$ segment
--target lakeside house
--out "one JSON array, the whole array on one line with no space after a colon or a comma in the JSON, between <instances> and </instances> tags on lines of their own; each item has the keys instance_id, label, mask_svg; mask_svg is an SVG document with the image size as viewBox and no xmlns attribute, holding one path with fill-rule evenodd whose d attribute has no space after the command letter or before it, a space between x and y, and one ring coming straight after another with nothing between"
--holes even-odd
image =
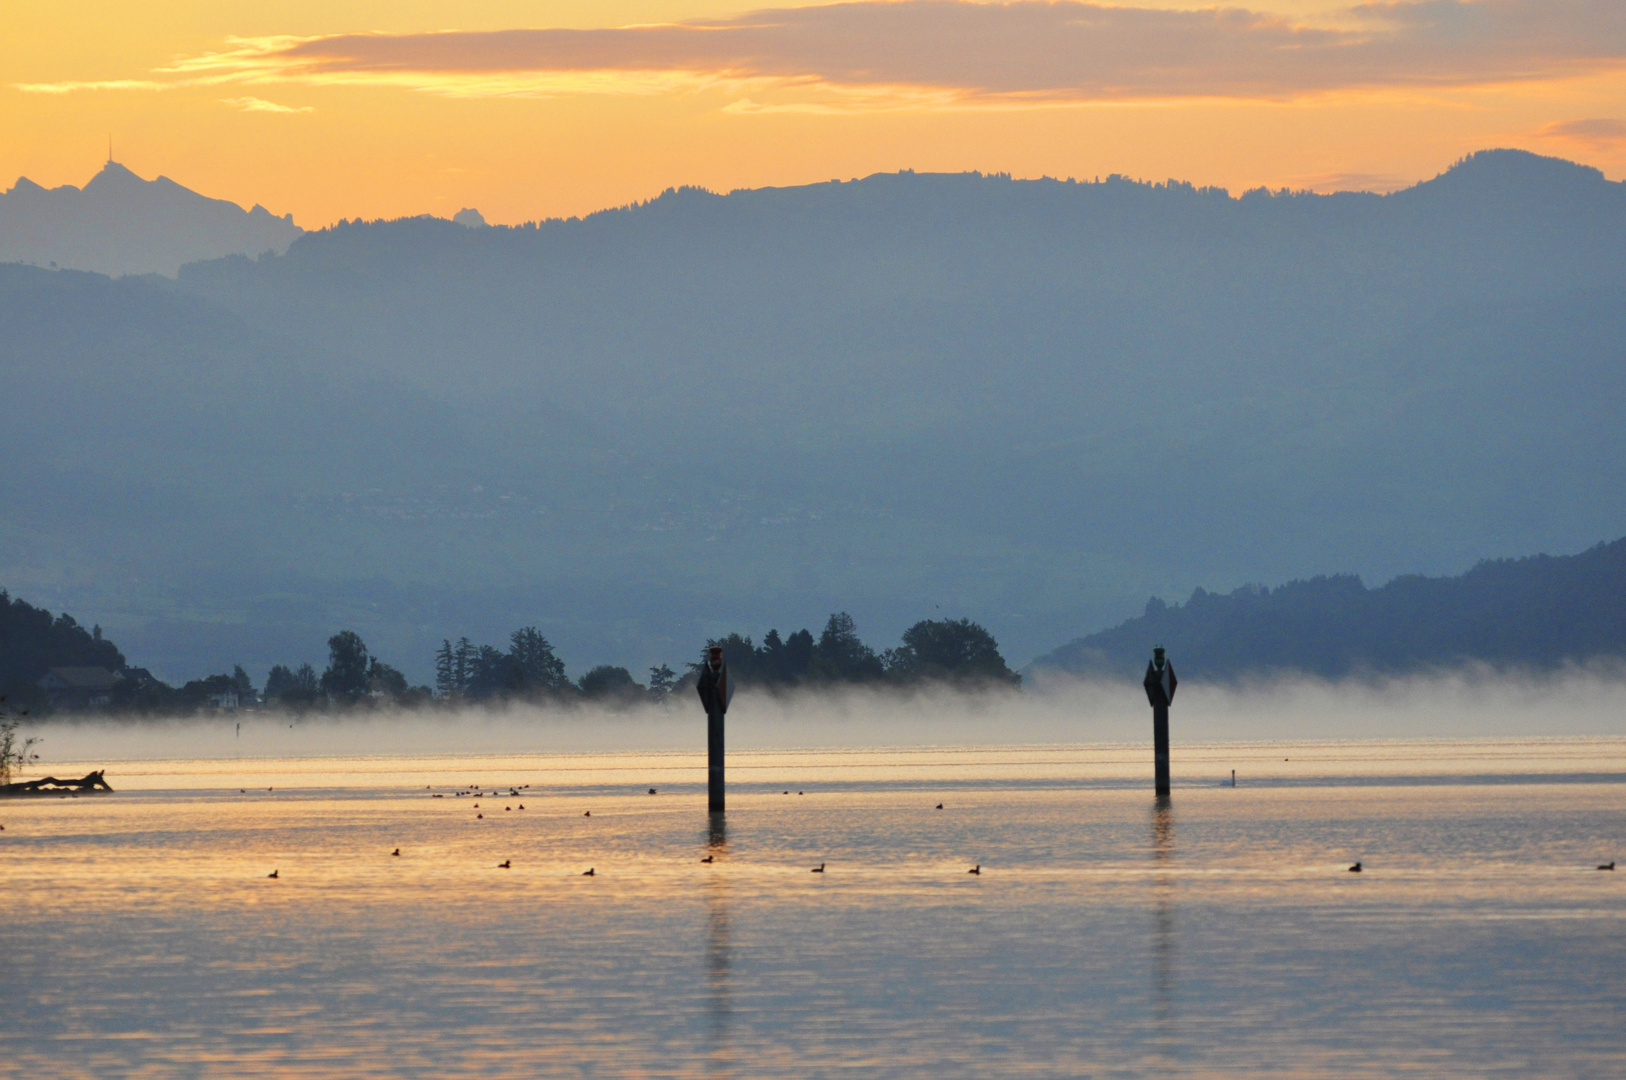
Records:
<instances>
[{"instance_id":1,"label":"lakeside house","mask_svg":"<svg viewBox=\"0 0 1626 1080\"><path fill-rule=\"evenodd\" d=\"M123 677L102 667L54 667L38 680L37 684L46 694L52 711L75 711L104 708L110 704L113 689L121 682Z\"/></svg>"}]
</instances>

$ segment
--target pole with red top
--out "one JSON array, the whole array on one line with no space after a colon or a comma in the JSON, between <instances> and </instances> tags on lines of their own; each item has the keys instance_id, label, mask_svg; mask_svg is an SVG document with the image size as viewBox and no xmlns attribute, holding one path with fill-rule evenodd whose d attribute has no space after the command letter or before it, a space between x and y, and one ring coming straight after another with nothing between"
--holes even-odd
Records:
<instances>
[{"instance_id":1,"label":"pole with red top","mask_svg":"<svg viewBox=\"0 0 1626 1080\"><path fill-rule=\"evenodd\" d=\"M1153 649L1153 658L1149 663L1143 684L1153 711L1156 797L1166 799L1170 794L1170 759L1169 708L1178 684L1172 665L1168 661L1163 647L1159 646Z\"/></svg>"},{"instance_id":2,"label":"pole with red top","mask_svg":"<svg viewBox=\"0 0 1626 1080\"><path fill-rule=\"evenodd\" d=\"M713 645L708 647L697 682L697 690L707 714L708 726L708 808L711 813L722 813L725 807L724 721L732 690L721 646Z\"/></svg>"}]
</instances>

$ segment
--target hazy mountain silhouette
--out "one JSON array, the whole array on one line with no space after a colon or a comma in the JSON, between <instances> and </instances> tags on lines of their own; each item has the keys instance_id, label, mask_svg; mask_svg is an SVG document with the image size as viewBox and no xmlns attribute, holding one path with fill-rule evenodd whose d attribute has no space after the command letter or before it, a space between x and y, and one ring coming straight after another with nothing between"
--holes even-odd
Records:
<instances>
[{"instance_id":1,"label":"hazy mountain silhouette","mask_svg":"<svg viewBox=\"0 0 1626 1080\"><path fill-rule=\"evenodd\" d=\"M289 216L278 218L258 204L248 212L231 202L202 196L162 176L148 182L111 159L82 190L68 185L48 190L24 177L0 196L0 260L113 274L159 273L174 277L181 264L233 254L283 253L301 232Z\"/></svg>"},{"instance_id":2,"label":"hazy mountain silhouette","mask_svg":"<svg viewBox=\"0 0 1626 1080\"><path fill-rule=\"evenodd\" d=\"M309 642L305 657L277 643L263 661L315 660L334 625L354 626L419 680L439 639L537 624L568 662L660 663L709 634L821 623L830 611L851 610L866 637L887 641L920 617L974 617L1019 661L1140 609L1145 598L1347 568L1371 578L1456 572L1506 551L1574 551L1626 530L1618 493L1626 476L1626 188L1589 168L1512 151L1489 151L1394 195L1250 193L1238 198L1177 183L1014 181L1002 176L905 174L720 196L689 189L586 219L472 229L434 218L343 225L299 237L282 256L187 265L172 285L8 278L0 306L29 330L0 338L0 394L26 375L42 416L71 417L48 358L75 365L85 409L115 410L126 385L144 404L115 423L33 422L24 436L46 486L17 503L0 576L13 590L96 619L170 678L261 657L226 649L264 619ZM196 356L200 378L188 379L141 374L168 354ZM128 508L113 526L95 516L102 499ZM170 500L120 497L138 483Z\"/></svg>"},{"instance_id":3,"label":"hazy mountain silhouette","mask_svg":"<svg viewBox=\"0 0 1626 1080\"><path fill-rule=\"evenodd\" d=\"M1143 672L1153 645L1165 645L1184 679L1220 680L1282 672L1309 672L1329 677L1360 673L1394 673L1473 662L1540 669L1602 657L1626 658L1626 538L1567 557L1536 556L1483 562L1459 577L1432 578L1409 574L1369 590L1356 575L1323 576L1270 588L1250 584L1223 595L1197 588L1184 605L1151 599L1142 616L1075 641L1034 661L1033 670L1132 677Z\"/></svg>"}]
</instances>

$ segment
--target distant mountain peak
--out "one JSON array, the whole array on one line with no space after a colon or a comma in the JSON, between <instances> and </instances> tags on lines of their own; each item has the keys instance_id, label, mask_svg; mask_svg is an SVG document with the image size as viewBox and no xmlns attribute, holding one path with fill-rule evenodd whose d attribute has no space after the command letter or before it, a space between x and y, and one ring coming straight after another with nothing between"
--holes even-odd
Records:
<instances>
[{"instance_id":1,"label":"distant mountain peak","mask_svg":"<svg viewBox=\"0 0 1626 1080\"><path fill-rule=\"evenodd\" d=\"M92 185L116 182L133 182L145 184L145 180L122 164L109 159L98 173L86 185L85 191L89 189Z\"/></svg>"},{"instance_id":2,"label":"distant mountain peak","mask_svg":"<svg viewBox=\"0 0 1626 1080\"><path fill-rule=\"evenodd\" d=\"M67 185L48 190L24 177L0 197L0 262L21 262L114 274L161 273L173 276L184 263L240 254L283 253L302 232L290 216L278 217L257 205L251 212L230 201L206 197L162 175L150 182L111 158L82 189Z\"/></svg>"}]
</instances>

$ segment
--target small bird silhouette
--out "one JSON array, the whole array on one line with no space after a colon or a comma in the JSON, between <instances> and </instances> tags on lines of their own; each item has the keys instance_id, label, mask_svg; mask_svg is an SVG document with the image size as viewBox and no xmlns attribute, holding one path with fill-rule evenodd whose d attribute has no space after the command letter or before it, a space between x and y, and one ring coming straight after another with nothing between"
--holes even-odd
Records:
<instances>
[{"instance_id":1,"label":"small bird silhouette","mask_svg":"<svg viewBox=\"0 0 1626 1080\"><path fill-rule=\"evenodd\" d=\"M825 873L825 863L821 862L819 866L812 869L811 872L814 873Z\"/></svg>"},{"instance_id":2,"label":"small bird silhouette","mask_svg":"<svg viewBox=\"0 0 1626 1080\"><path fill-rule=\"evenodd\" d=\"M1604 871L1614 871L1616 867L1615 861L1612 861L1606 864L1602 864L1597 867L1597 870Z\"/></svg>"},{"instance_id":3,"label":"small bird silhouette","mask_svg":"<svg viewBox=\"0 0 1626 1080\"><path fill-rule=\"evenodd\" d=\"M511 860L505 860L503 863L499 864L497 868L507 869L511 868Z\"/></svg>"},{"instance_id":4,"label":"small bird silhouette","mask_svg":"<svg viewBox=\"0 0 1626 1080\"><path fill-rule=\"evenodd\" d=\"M588 817L592 816L590 811L586 811L585 813L584 811L584 817Z\"/></svg>"},{"instance_id":5,"label":"small bird silhouette","mask_svg":"<svg viewBox=\"0 0 1626 1080\"><path fill-rule=\"evenodd\" d=\"M508 806L504 806L505 812L511 812L512 808Z\"/></svg>"},{"instance_id":6,"label":"small bird silhouette","mask_svg":"<svg viewBox=\"0 0 1626 1080\"><path fill-rule=\"evenodd\" d=\"M477 814L477 819L483 819L483 814Z\"/></svg>"},{"instance_id":7,"label":"small bird silhouette","mask_svg":"<svg viewBox=\"0 0 1626 1080\"><path fill-rule=\"evenodd\" d=\"M944 804L942 803L936 804L935 809L940 810L944 810Z\"/></svg>"},{"instance_id":8,"label":"small bird silhouette","mask_svg":"<svg viewBox=\"0 0 1626 1080\"><path fill-rule=\"evenodd\" d=\"M802 791L798 791L798 795L800 796L805 794L806 793Z\"/></svg>"},{"instance_id":9,"label":"small bird silhouette","mask_svg":"<svg viewBox=\"0 0 1626 1080\"><path fill-rule=\"evenodd\" d=\"M651 795L655 795L658 791L653 787L648 789L648 793Z\"/></svg>"},{"instance_id":10,"label":"small bird silhouette","mask_svg":"<svg viewBox=\"0 0 1626 1080\"><path fill-rule=\"evenodd\" d=\"M267 877L271 879L275 879L279 878L279 871L274 869Z\"/></svg>"},{"instance_id":11,"label":"small bird silhouette","mask_svg":"<svg viewBox=\"0 0 1626 1080\"><path fill-rule=\"evenodd\" d=\"M391 855L394 857L398 857L402 854L398 847L392 851Z\"/></svg>"},{"instance_id":12,"label":"small bird silhouette","mask_svg":"<svg viewBox=\"0 0 1626 1080\"><path fill-rule=\"evenodd\" d=\"M520 810L524 810L525 808L524 804L519 804L518 809Z\"/></svg>"},{"instance_id":13,"label":"small bird silhouette","mask_svg":"<svg viewBox=\"0 0 1626 1080\"><path fill-rule=\"evenodd\" d=\"M789 793L788 790L786 790L782 792L783 795L787 795L787 797Z\"/></svg>"},{"instance_id":14,"label":"small bird silhouette","mask_svg":"<svg viewBox=\"0 0 1626 1080\"><path fill-rule=\"evenodd\" d=\"M714 856L709 855L699 861L706 864L714 863Z\"/></svg>"},{"instance_id":15,"label":"small bird silhouette","mask_svg":"<svg viewBox=\"0 0 1626 1080\"><path fill-rule=\"evenodd\" d=\"M980 875L980 864L978 864L969 870L968 869L968 874L976 875Z\"/></svg>"},{"instance_id":16,"label":"small bird silhouette","mask_svg":"<svg viewBox=\"0 0 1626 1080\"><path fill-rule=\"evenodd\" d=\"M1358 861L1348 868L1348 872L1357 873L1362 872L1362 863Z\"/></svg>"},{"instance_id":17,"label":"small bird silhouette","mask_svg":"<svg viewBox=\"0 0 1626 1080\"><path fill-rule=\"evenodd\" d=\"M586 871L580 876L595 876L595 868L589 868L590 869Z\"/></svg>"}]
</instances>

